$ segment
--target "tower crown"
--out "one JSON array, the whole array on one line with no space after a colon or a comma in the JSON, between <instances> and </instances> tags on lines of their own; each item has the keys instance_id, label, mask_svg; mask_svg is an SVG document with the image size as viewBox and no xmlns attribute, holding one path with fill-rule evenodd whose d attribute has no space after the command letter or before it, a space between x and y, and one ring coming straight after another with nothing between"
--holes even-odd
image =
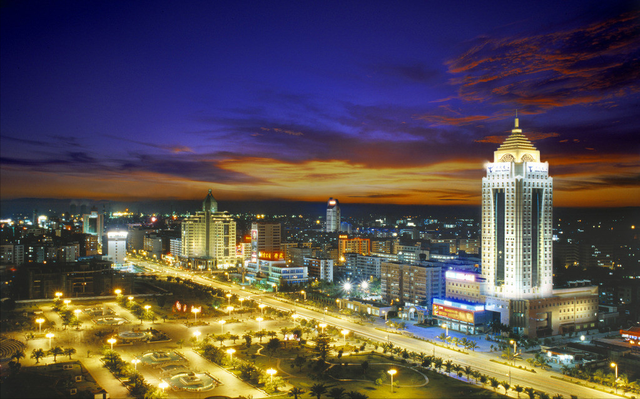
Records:
<instances>
[{"instance_id":1,"label":"tower crown","mask_svg":"<svg viewBox=\"0 0 640 399\"><path fill-rule=\"evenodd\" d=\"M527 162L540 162L540 153L533 145L526 136L522 134L522 131L519 127L519 120L516 116L515 121L515 126L511 133L502 144L494 153L494 162L514 162L518 163Z\"/></svg>"},{"instance_id":2,"label":"tower crown","mask_svg":"<svg viewBox=\"0 0 640 399\"><path fill-rule=\"evenodd\" d=\"M204 199L203 204L203 211L206 212L216 213L218 208L218 206L217 202L213 196L211 191L213 190L209 189L207 197Z\"/></svg>"}]
</instances>

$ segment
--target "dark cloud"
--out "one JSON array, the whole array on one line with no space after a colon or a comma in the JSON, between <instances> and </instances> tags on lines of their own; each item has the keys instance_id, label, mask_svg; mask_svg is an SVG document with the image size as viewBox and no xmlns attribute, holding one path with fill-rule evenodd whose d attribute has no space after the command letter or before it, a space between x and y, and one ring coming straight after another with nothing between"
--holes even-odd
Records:
<instances>
[{"instance_id":1,"label":"dark cloud","mask_svg":"<svg viewBox=\"0 0 640 399\"><path fill-rule=\"evenodd\" d=\"M637 174L603 176L596 179L571 181L573 180L562 180L555 188L561 191L571 191L586 190L599 189L604 187L611 188L640 187L640 173L635 173Z\"/></svg>"}]
</instances>

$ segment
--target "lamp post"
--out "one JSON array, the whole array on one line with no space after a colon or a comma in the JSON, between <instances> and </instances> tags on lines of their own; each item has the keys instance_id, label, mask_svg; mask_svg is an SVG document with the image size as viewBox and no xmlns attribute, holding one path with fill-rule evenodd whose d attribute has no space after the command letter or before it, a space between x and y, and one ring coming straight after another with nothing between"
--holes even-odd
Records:
<instances>
[{"instance_id":1,"label":"lamp post","mask_svg":"<svg viewBox=\"0 0 640 399\"><path fill-rule=\"evenodd\" d=\"M581 342L584 342L586 338L585 339L585 335L581 335L580 338Z\"/></svg>"},{"instance_id":2,"label":"lamp post","mask_svg":"<svg viewBox=\"0 0 640 399\"><path fill-rule=\"evenodd\" d=\"M193 314L194 312L194 324L198 323L197 322L197 315L201 310L202 309L193 307L191 311L192 311Z\"/></svg>"},{"instance_id":3,"label":"lamp post","mask_svg":"<svg viewBox=\"0 0 640 399\"><path fill-rule=\"evenodd\" d=\"M117 296L118 297L122 294L122 290L120 289L116 289L114 292Z\"/></svg>"},{"instance_id":4,"label":"lamp post","mask_svg":"<svg viewBox=\"0 0 640 399\"><path fill-rule=\"evenodd\" d=\"M137 370L137 364L141 362L139 359L135 358L131 361L134 365L134 370Z\"/></svg>"},{"instance_id":5,"label":"lamp post","mask_svg":"<svg viewBox=\"0 0 640 399\"><path fill-rule=\"evenodd\" d=\"M233 360L233 353L237 352L236 351L236 350L232 348L228 348L226 352L229 354L230 358L230 362L234 361Z\"/></svg>"},{"instance_id":6,"label":"lamp post","mask_svg":"<svg viewBox=\"0 0 640 399\"><path fill-rule=\"evenodd\" d=\"M128 298L129 304L130 307L132 302L132 301L134 298L133 296L129 296Z\"/></svg>"},{"instance_id":7,"label":"lamp post","mask_svg":"<svg viewBox=\"0 0 640 399\"><path fill-rule=\"evenodd\" d=\"M349 331L349 330L344 329L340 332L343 334L344 344L346 347L346 335L348 335Z\"/></svg>"},{"instance_id":8,"label":"lamp post","mask_svg":"<svg viewBox=\"0 0 640 399\"><path fill-rule=\"evenodd\" d=\"M201 336L201 332L199 331L195 331L194 330L193 335L196 339L197 342L199 339L200 334Z\"/></svg>"},{"instance_id":9,"label":"lamp post","mask_svg":"<svg viewBox=\"0 0 640 399\"><path fill-rule=\"evenodd\" d=\"M111 350L113 350L113 345L117 342L115 338L110 338L110 339L106 341L111 345Z\"/></svg>"},{"instance_id":10,"label":"lamp post","mask_svg":"<svg viewBox=\"0 0 640 399\"><path fill-rule=\"evenodd\" d=\"M338 302L339 308L341 311L341 303L340 299L336 299L337 304Z\"/></svg>"},{"instance_id":11,"label":"lamp post","mask_svg":"<svg viewBox=\"0 0 640 399\"><path fill-rule=\"evenodd\" d=\"M52 333L48 333L47 332L46 337L49 338L49 347L51 350L52 344L52 339L54 336L54 334Z\"/></svg>"},{"instance_id":12,"label":"lamp post","mask_svg":"<svg viewBox=\"0 0 640 399\"><path fill-rule=\"evenodd\" d=\"M228 306L230 306L230 300L232 296L232 294L228 293L229 294L226 294L227 299L228 297Z\"/></svg>"},{"instance_id":13,"label":"lamp post","mask_svg":"<svg viewBox=\"0 0 640 399\"><path fill-rule=\"evenodd\" d=\"M66 299L62 302L66 305L64 306L68 306L70 304L71 300L67 299Z\"/></svg>"},{"instance_id":14,"label":"lamp post","mask_svg":"<svg viewBox=\"0 0 640 399\"><path fill-rule=\"evenodd\" d=\"M243 300L244 302L245 298L241 298L243 297L239 298L240 305L242 306L243 304Z\"/></svg>"},{"instance_id":15,"label":"lamp post","mask_svg":"<svg viewBox=\"0 0 640 399\"><path fill-rule=\"evenodd\" d=\"M224 333L224 324L227 322L224 320L219 320L219 322L221 326L221 333Z\"/></svg>"},{"instance_id":16,"label":"lamp post","mask_svg":"<svg viewBox=\"0 0 640 399\"><path fill-rule=\"evenodd\" d=\"M151 307L151 305L145 305L144 307L145 311L145 315L148 317L149 310ZM142 318L141 320L141 325L142 323Z\"/></svg>"},{"instance_id":17,"label":"lamp post","mask_svg":"<svg viewBox=\"0 0 640 399\"><path fill-rule=\"evenodd\" d=\"M232 312L234 309L234 307L230 306L227 307L228 315L229 319L230 317L231 310Z\"/></svg>"},{"instance_id":18,"label":"lamp post","mask_svg":"<svg viewBox=\"0 0 640 399\"><path fill-rule=\"evenodd\" d=\"M296 319L300 316L297 314L293 314L292 317L294 321L294 325L295 325Z\"/></svg>"},{"instance_id":19,"label":"lamp post","mask_svg":"<svg viewBox=\"0 0 640 399\"><path fill-rule=\"evenodd\" d=\"M74 312L76 319L79 320L79 316L82 311L79 309L75 309Z\"/></svg>"},{"instance_id":20,"label":"lamp post","mask_svg":"<svg viewBox=\"0 0 640 399\"><path fill-rule=\"evenodd\" d=\"M327 324L325 323L321 323L318 325L322 330L322 334L324 334L324 328L328 327L327 326Z\"/></svg>"},{"instance_id":21,"label":"lamp post","mask_svg":"<svg viewBox=\"0 0 640 399\"><path fill-rule=\"evenodd\" d=\"M275 284L272 284L273 289L274 288L276 294L278 292L278 288L277 284L273 283Z\"/></svg>"},{"instance_id":22,"label":"lamp post","mask_svg":"<svg viewBox=\"0 0 640 399\"><path fill-rule=\"evenodd\" d=\"M267 374L269 374L271 379L270 380L272 384L273 381L273 375L277 373L278 372L274 369L270 368L271 369L266 370Z\"/></svg>"},{"instance_id":23,"label":"lamp post","mask_svg":"<svg viewBox=\"0 0 640 399\"><path fill-rule=\"evenodd\" d=\"M448 337L448 324L446 323L445 322L442 326L442 328L445 328L446 332L446 337Z\"/></svg>"},{"instance_id":24,"label":"lamp post","mask_svg":"<svg viewBox=\"0 0 640 399\"><path fill-rule=\"evenodd\" d=\"M391 369L387 371L391 378L391 391L393 394L393 378L396 373L397 373L397 370L393 369Z\"/></svg>"},{"instance_id":25,"label":"lamp post","mask_svg":"<svg viewBox=\"0 0 640 399\"><path fill-rule=\"evenodd\" d=\"M55 295L57 299L60 299L63 295L63 293L61 292L56 292Z\"/></svg>"},{"instance_id":26,"label":"lamp post","mask_svg":"<svg viewBox=\"0 0 640 399\"><path fill-rule=\"evenodd\" d=\"M510 343L513 344L513 351L514 349L513 356L513 363L515 366L515 359L517 352L517 341L513 340L510 340Z\"/></svg>"},{"instance_id":27,"label":"lamp post","mask_svg":"<svg viewBox=\"0 0 640 399\"><path fill-rule=\"evenodd\" d=\"M264 315L264 309L266 306L265 304L261 304L258 306L261 310L261 313L263 317Z\"/></svg>"},{"instance_id":28,"label":"lamp post","mask_svg":"<svg viewBox=\"0 0 640 399\"><path fill-rule=\"evenodd\" d=\"M38 318L37 320L36 318L36 323L40 324L39 325L39 334L41 334L41 327L42 323L46 320L42 318Z\"/></svg>"},{"instance_id":29,"label":"lamp post","mask_svg":"<svg viewBox=\"0 0 640 399\"><path fill-rule=\"evenodd\" d=\"M614 380L615 387L615 391L617 395L617 389L618 371L618 367L617 363L613 362L609 365L613 368L615 368L615 382Z\"/></svg>"},{"instance_id":30,"label":"lamp post","mask_svg":"<svg viewBox=\"0 0 640 399\"><path fill-rule=\"evenodd\" d=\"M169 386L167 382L163 381L159 384L160 389L161 387L163 394L164 392L166 387L167 388Z\"/></svg>"},{"instance_id":31,"label":"lamp post","mask_svg":"<svg viewBox=\"0 0 640 399\"><path fill-rule=\"evenodd\" d=\"M300 293L303 294L304 300L305 302L306 300L306 292L303 290L301 290Z\"/></svg>"},{"instance_id":32,"label":"lamp post","mask_svg":"<svg viewBox=\"0 0 640 399\"><path fill-rule=\"evenodd\" d=\"M259 325L259 329L258 329L260 332L261 328L261 323L263 320L263 318L262 317L259 317L255 319L257 320Z\"/></svg>"}]
</instances>

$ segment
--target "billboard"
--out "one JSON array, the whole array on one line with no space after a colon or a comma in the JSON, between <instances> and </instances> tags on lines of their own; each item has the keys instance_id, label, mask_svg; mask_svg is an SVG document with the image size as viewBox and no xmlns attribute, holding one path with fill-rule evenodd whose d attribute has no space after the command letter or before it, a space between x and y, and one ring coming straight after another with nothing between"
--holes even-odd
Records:
<instances>
[{"instance_id":1,"label":"billboard","mask_svg":"<svg viewBox=\"0 0 640 399\"><path fill-rule=\"evenodd\" d=\"M433 306L433 316L442 317L465 322L474 324L474 312L442 305L434 303Z\"/></svg>"}]
</instances>

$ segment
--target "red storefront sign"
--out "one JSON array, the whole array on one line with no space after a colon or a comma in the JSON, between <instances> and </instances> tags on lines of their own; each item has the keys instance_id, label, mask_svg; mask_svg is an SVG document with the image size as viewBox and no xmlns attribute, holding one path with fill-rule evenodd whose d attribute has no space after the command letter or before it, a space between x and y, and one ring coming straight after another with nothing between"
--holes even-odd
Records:
<instances>
[{"instance_id":1,"label":"red storefront sign","mask_svg":"<svg viewBox=\"0 0 640 399\"><path fill-rule=\"evenodd\" d=\"M469 311L450 307L438 304L433 304L433 315L436 316L443 317L451 319L470 323L474 323L474 312Z\"/></svg>"}]
</instances>

